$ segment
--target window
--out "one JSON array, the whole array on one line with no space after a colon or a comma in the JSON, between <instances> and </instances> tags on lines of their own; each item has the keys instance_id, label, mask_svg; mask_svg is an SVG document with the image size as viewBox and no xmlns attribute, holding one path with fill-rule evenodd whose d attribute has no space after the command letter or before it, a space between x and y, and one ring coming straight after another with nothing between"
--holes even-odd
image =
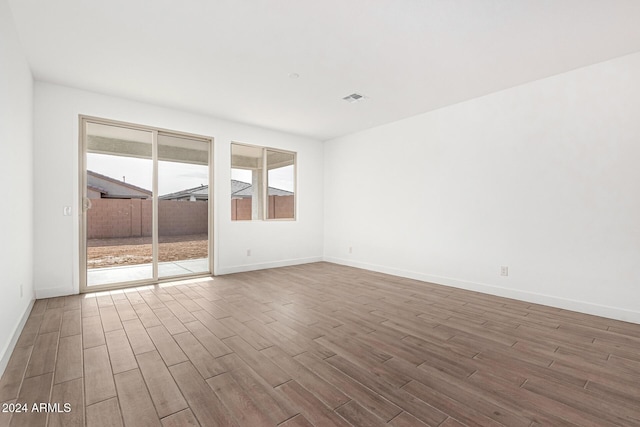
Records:
<instances>
[{"instance_id":1,"label":"window","mask_svg":"<svg viewBox=\"0 0 640 427\"><path fill-rule=\"evenodd\" d=\"M295 174L296 153L282 150L232 143L231 148L231 220L262 220L295 219Z\"/></svg>"}]
</instances>

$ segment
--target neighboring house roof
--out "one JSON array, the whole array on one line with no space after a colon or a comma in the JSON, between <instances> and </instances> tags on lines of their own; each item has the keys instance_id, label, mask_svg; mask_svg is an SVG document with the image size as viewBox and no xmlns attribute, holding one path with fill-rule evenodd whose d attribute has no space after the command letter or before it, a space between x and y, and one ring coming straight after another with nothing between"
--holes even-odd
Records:
<instances>
[{"instance_id":1,"label":"neighboring house roof","mask_svg":"<svg viewBox=\"0 0 640 427\"><path fill-rule=\"evenodd\" d=\"M244 182L231 179L231 183L232 197L251 197L253 189L251 184ZM295 193L289 191L280 189L273 187L268 187L268 194L271 196L290 196Z\"/></svg>"},{"instance_id":2,"label":"neighboring house roof","mask_svg":"<svg viewBox=\"0 0 640 427\"><path fill-rule=\"evenodd\" d=\"M102 198L139 198L146 199L152 197L152 191L133 185L120 180L88 170L87 173L87 188L100 193Z\"/></svg>"},{"instance_id":3,"label":"neighboring house roof","mask_svg":"<svg viewBox=\"0 0 640 427\"><path fill-rule=\"evenodd\" d=\"M200 186L160 196L159 199L166 200L191 200L192 195L197 200L208 200L208 185L202 185ZM241 198L251 197L252 193L252 184L232 179L231 182L231 193L232 197ZM272 187L269 187L268 192L270 196L290 196L294 194L293 192Z\"/></svg>"},{"instance_id":4,"label":"neighboring house roof","mask_svg":"<svg viewBox=\"0 0 640 427\"><path fill-rule=\"evenodd\" d=\"M268 193L271 197L271 195L276 196L289 196L294 195L294 193L290 191L280 189L272 187L268 187Z\"/></svg>"},{"instance_id":5,"label":"neighboring house roof","mask_svg":"<svg viewBox=\"0 0 640 427\"><path fill-rule=\"evenodd\" d=\"M242 191L248 188L250 189L252 185L249 183L244 182L232 179L231 182L231 196L235 196Z\"/></svg>"},{"instance_id":6,"label":"neighboring house roof","mask_svg":"<svg viewBox=\"0 0 640 427\"><path fill-rule=\"evenodd\" d=\"M87 188L91 190L95 191L102 194L107 194L108 192L105 188L92 184L87 184Z\"/></svg>"},{"instance_id":7,"label":"neighboring house roof","mask_svg":"<svg viewBox=\"0 0 640 427\"><path fill-rule=\"evenodd\" d=\"M208 200L208 185L202 185L200 186L160 196L159 199L164 200L174 200L191 199L192 195L196 200Z\"/></svg>"}]
</instances>

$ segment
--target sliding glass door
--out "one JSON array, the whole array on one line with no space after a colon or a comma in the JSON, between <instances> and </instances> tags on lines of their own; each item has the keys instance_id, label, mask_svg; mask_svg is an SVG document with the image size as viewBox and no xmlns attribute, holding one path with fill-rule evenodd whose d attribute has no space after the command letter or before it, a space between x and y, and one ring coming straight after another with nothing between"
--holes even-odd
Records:
<instances>
[{"instance_id":1,"label":"sliding glass door","mask_svg":"<svg viewBox=\"0 0 640 427\"><path fill-rule=\"evenodd\" d=\"M160 278L188 274L205 273L209 272L209 167L209 142L163 133L158 133L158 188L160 196L158 202L158 274Z\"/></svg>"},{"instance_id":2,"label":"sliding glass door","mask_svg":"<svg viewBox=\"0 0 640 427\"><path fill-rule=\"evenodd\" d=\"M210 204L209 190L211 178L210 166L211 139L98 119L81 117L81 188L82 204L81 227L81 287L83 291L106 289L144 283L150 283L169 278L208 274L212 273Z\"/></svg>"}]
</instances>

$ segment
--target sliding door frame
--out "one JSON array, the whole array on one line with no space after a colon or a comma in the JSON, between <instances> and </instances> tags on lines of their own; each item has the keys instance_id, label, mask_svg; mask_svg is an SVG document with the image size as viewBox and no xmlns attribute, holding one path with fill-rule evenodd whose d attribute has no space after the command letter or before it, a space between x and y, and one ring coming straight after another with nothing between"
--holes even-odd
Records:
<instances>
[{"instance_id":1,"label":"sliding door frame","mask_svg":"<svg viewBox=\"0 0 640 427\"><path fill-rule=\"evenodd\" d=\"M214 199L214 138L201 135L125 122L85 115L78 115L79 136L78 179L79 187L78 198L79 246L79 287L80 293L94 292L157 284L172 281L214 276L214 241L214 223L213 219ZM148 132L152 133L152 161L153 165L152 188L152 278L148 279L120 282L112 284L89 286L87 282L87 186L87 149L88 145L86 127L87 123L92 123ZM174 276L158 277L159 240L158 219L158 205L159 201L158 188L158 133L164 133L208 142L208 185L209 191L208 202L208 258L209 272Z\"/></svg>"}]
</instances>

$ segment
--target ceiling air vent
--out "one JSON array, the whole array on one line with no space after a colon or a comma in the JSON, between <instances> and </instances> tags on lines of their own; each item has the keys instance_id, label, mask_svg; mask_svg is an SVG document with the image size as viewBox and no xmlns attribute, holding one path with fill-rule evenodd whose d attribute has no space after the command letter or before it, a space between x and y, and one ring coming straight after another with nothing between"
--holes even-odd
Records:
<instances>
[{"instance_id":1,"label":"ceiling air vent","mask_svg":"<svg viewBox=\"0 0 640 427\"><path fill-rule=\"evenodd\" d=\"M343 98L342 99L350 103L353 103L364 100L365 99L364 95L358 94L359 93L354 93L352 94L347 96Z\"/></svg>"}]
</instances>

